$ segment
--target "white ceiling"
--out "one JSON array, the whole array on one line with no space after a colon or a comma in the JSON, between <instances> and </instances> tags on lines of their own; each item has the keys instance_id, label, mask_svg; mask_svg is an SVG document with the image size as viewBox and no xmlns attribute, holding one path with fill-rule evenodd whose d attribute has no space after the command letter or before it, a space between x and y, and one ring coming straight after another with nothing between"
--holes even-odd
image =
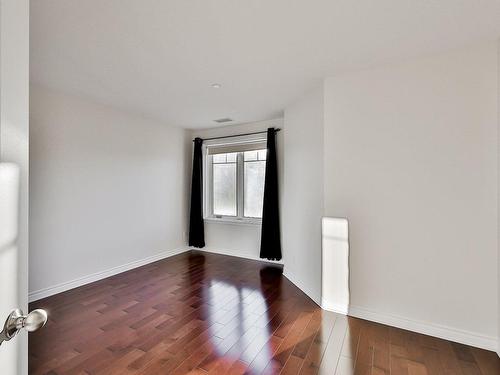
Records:
<instances>
[{"instance_id":1,"label":"white ceiling","mask_svg":"<svg viewBox=\"0 0 500 375\"><path fill-rule=\"evenodd\" d=\"M192 128L212 127L216 125L212 120L230 116L237 122L247 122L277 117L288 103L319 83L323 77L341 71L433 53L500 36L500 0L198 0L31 0L31 76L33 82L68 92L87 96L109 105L139 113L175 125ZM214 81L223 85L220 89L210 88Z\"/></svg>"}]
</instances>

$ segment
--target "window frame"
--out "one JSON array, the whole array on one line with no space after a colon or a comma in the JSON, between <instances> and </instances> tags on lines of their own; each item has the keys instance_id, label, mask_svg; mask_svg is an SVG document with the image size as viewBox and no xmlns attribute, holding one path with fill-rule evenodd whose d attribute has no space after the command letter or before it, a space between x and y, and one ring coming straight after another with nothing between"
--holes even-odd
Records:
<instances>
[{"instance_id":1,"label":"window frame","mask_svg":"<svg viewBox=\"0 0 500 375\"><path fill-rule=\"evenodd\" d=\"M263 218L244 217L244 157L243 152L237 152L236 171L236 216L216 215L213 214L213 170L212 155L208 155L208 148L218 146L235 146L240 145L266 142L266 135L256 135L235 137L228 140L209 140L204 142L202 147L203 165L203 198L204 203L203 212L204 220L208 222L245 225L261 225Z\"/></svg>"}]
</instances>

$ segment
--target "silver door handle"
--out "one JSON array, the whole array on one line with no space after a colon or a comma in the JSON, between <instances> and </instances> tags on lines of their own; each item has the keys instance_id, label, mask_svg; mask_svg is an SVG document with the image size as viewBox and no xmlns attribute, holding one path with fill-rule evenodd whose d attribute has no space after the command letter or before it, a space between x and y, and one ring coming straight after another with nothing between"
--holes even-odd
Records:
<instances>
[{"instance_id":1,"label":"silver door handle","mask_svg":"<svg viewBox=\"0 0 500 375\"><path fill-rule=\"evenodd\" d=\"M0 346L4 341L8 341L14 337L21 329L25 329L26 331L31 332L35 331L43 327L47 320L47 315L46 311L42 309L38 309L34 310L30 313L24 317L22 310L16 309L11 312L6 321L4 325L3 329L0 333Z\"/></svg>"}]
</instances>

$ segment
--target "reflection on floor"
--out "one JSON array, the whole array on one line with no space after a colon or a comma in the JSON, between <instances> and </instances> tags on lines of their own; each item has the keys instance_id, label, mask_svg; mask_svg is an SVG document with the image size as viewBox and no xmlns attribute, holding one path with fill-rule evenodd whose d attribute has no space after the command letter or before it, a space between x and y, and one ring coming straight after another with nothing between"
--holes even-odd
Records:
<instances>
[{"instance_id":1,"label":"reflection on floor","mask_svg":"<svg viewBox=\"0 0 500 375\"><path fill-rule=\"evenodd\" d=\"M232 257L192 251L36 302L30 308L42 307L49 311L49 323L44 329L30 336L29 357L30 374L279 374L470 374L500 374L499 358L493 353L406 331L323 311L282 275L280 267Z\"/></svg>"}]
</instances>

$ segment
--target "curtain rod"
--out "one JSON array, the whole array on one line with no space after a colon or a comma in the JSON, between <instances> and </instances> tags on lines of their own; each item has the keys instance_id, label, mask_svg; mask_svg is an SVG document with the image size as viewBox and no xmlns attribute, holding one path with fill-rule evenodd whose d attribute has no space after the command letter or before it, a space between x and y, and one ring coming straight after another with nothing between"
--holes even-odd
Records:
<instances>
[{"instance_id":1,"label":"curtain rod","mask_svg":"<svg viewBox=\"0 0 500 375\"><path fill-rule=\"evenodd\" d=\"M211 140L220 139L236 137L253 135L267 133L267 130L263 131L256 132L240 134L216 137L206 138L201 139L205 141L207 140ZM277 128L276 127L275 132L277 132L281 131L281 128ZM195 140L196 139L193 139L193 143Z\"/></svg>"}]
</instances>

